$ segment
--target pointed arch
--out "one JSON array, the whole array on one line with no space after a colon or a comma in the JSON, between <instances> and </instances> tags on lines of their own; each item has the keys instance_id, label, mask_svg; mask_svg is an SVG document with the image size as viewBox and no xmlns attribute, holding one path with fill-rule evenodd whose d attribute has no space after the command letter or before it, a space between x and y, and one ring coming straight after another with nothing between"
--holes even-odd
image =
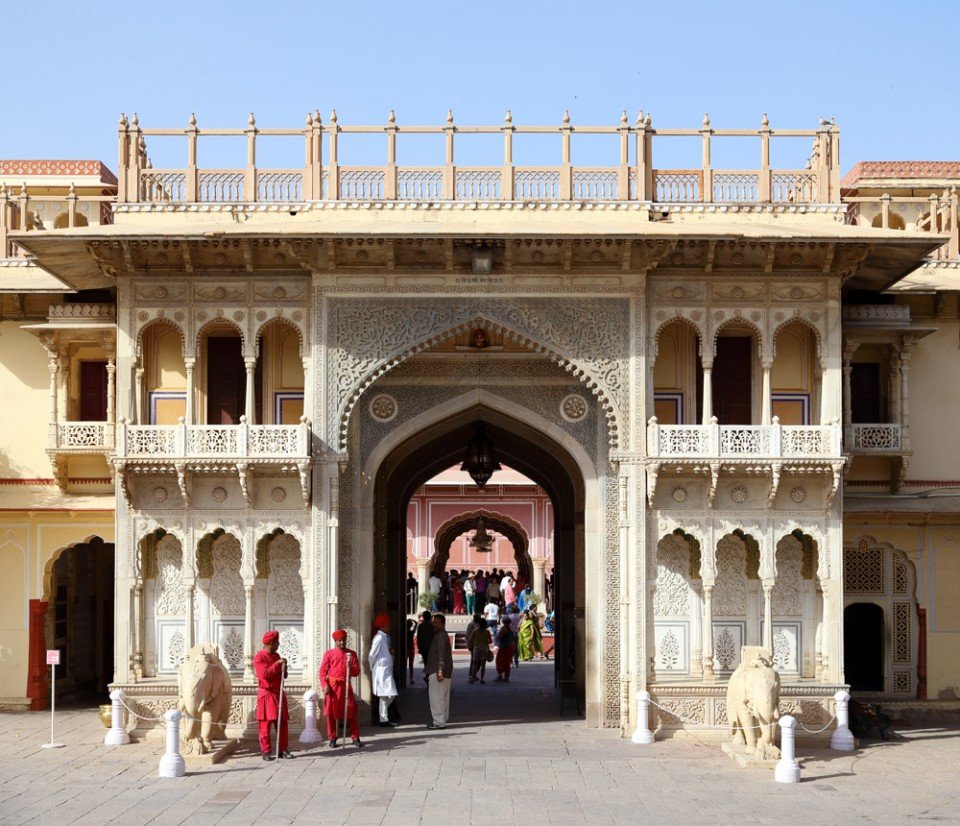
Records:
<instances>
[{"instance_id":1,"label":"pointed arch","mask_svg":"<svg viewBox=\"0 0 960 826\"><path fill-rule=\"evenodd\" d=\"M246 332L236 321L221 315L207 320L202 325L197 331L192 341L194 354L199 353L201 342L209 327L223 326L227 326L231 327L235 330L241 341L241 350L245 358L249 357L248 346L248 338Z\"/></svg>"},{"instance_id":2,"label":"pointed arch","mask_svg":"<svg viewBox=\"0 0 960 826\"><path fill-rule=\"evenodd\" d=\"M602 376L585 363L555 346L544 343L482 313L478 313L440 330L429 333L415 342L394 350L392 354L368 359L365 368L356 371L355 378L335 377L343 393L341 402L336 412L337 442L341 451L347 449L348 433L351 414L366 390L383 375L413 357L452 337L480 328L500 335L548 358L574 376L597 397L607 423L608 440L611 448L620 449L626 429L623 425L624 415L614 397L615 392L626 390L626 377L619 374L620 368L610 353L607 358L609 363Z\"/></svg>"},{"instance_id":3,"label":"pointed arch","mask_svg":"<svg viewBox=\"0 0 960 826\"><path fill-rule=\"evenodd\" d=\"M526 531L518 521L507 515L481 507L455 515L439 526L436 532L434 543L435 550L431 558L430 571L445 568L449 557L451 544L456 538L476 525L478 518L482 517L486 526L505 536L513 545L518 566L518 573L522 573L527 582L532 582L532 560L529 553L529 537Z\"/></svg>"},{"instance_id":4,"label":"pointed arch","mask_svg":"<svg viewBox=\"0 0 960 826\"><path fill-rule=\"evenodd\" d=\"M254 343L254 355L259 357L261 339L266 329L272 326L280 326L287 327L297 334L299 349L299 355L303 358L305 351L305 333L301 326L291 318L281 314L268 317L261 321L257 321L252 334Z\"/></svg>"},{"instance_id":5,"label":"pointed arch","mask_svg":"<svg viewBox=\"0 0 960 826\"><path fill-rule=\"evenodd\" d=\"M141 361L143 357L143 344L146 333L153 328L162 327L168 327L178 335L181 345L181 358L187 358L187 336L182 326L172 319L164 315L154 317L144 321L137 331L135 352L137 360Z\"/></svg>"},{"instance_id":6,"label":"pointed arch","mask_svg":"<svg viewBox=\"0 0 960 826\"><path fill-rule=\"evenodd\" d=\"M673 315L658 323L653 338L653 347L650 357L655 359L659 353L660 338L666 328L676 323L689 328L694 332L698 339L699 350L701 355L706 335L704 328L698 323L680 312L673 313Z\"/></svg>"},{"instance_id":7,"label":"pointed arch","mask_svg":"<svg viewBox=\"0 0 960 826\"><path fill-rule=\"evenodd\" d=\"M764 352L766 338L761 328L758 323L740 314L735 314L717 322L712 331L712 334L710 338L712 350L711 356L715 358L716 354L717 340L720 336L722 330L730 326L743 326L749 328L756 338L756 357L761 357Z\"/></svg>"},{"instance_id":8,"label":"pointed arch","mask_svg":"<svg viewBox=\"0 0 960 826\"><path fill-rule=\"evenodd\" d=\"M776 325L773 330L771 336L771 357L776 358L777 341L780 334L785 328L791 325L796 324L806 327L813 332L815 344L815 354L819 362L822 358L823 336L823 330L814 322L802 315L798 309L794 309L792 314Z\"/></svg>"}]
</instances>

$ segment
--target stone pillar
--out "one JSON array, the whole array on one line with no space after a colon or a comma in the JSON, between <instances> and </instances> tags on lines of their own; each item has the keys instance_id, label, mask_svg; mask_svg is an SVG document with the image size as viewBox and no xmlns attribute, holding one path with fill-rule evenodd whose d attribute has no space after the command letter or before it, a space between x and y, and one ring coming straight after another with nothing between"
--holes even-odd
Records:
<instances>
[{"instance_id":1,"label":"stone pillar","mask_svg":"<svg viewBox=\"0 0 960 826\"><path fill-rule=\"evenodd\" d=\"M50 379L49 392L49 420L50 436L49 447L56 447L57 443L58 409L58 358L55 350L48 350L48 367Z\"/></svg>"},{"instance_id":2,"label":"stone pillar","mask_svg":"<svg viewBox=\"0 0 960 826\"><path fill-rule=\"evenodd\" d=\"M693 593L693 606L691 628L690 654L691 676L696 679L702 677L703 653L703 599L702 588L694 585L691 589Z\"/></svg>"},{"instance_id":3,"label":"stone pillar","mask_svg":"<svg viewBox=\"0 0 960 826\"><path fill-rule=\"evenodd\" d=\"M70 408L71 395L70 380L70 361L69 356L61 353L59 357L59 363L60 369L59 373L60 385L57 401L58 405L58 415L60 420L66 422L71 421Z\"/></svg>"},{"instance_id":4,"label":"stone pillar","mask_svg":"<svg viewBox=\"0 0 960 826\"><path fill-rule=\"evenodd\" d=\"M704 581L703 588L703 616L702 623L703 627L702 638L702 668L704 681L715 681L714 660L714 646L712 604L712 596L714 585L713 581Z\"/></svg>"},{"instance_id":5,"label":"stone pillar","mask_svg":"<svg viewBox=\"0 0 960 826\"><path fill-rule=\"evenodd\" d=\"M422 594L429 591L429 578L430 574L429 567L430 558L417 558L416 563L417 569L418 593Z\"/></svg>"},{"instance_id":6,"label":"stone pillar","mask_svg":"<svg viewBox=\"0 0 960 826\"><path fill-rule=\"evenodd\" d=\"M762 644L772 655L773 649L773 628L772 605L772 589L775 581L766 579L762 581L763 595L763 627Z\"/></svg>"},{"instance_id":7,"label":"stone pillar","mask_svg":"<svg viewBox=\"0 0 960 826\"><path fill-rule=\"evenodd\" d=\"M244 639L244 682L253 682L254 678L253 664L254 650L254 582L244 582L245 600Z\"/></svg>"},{"instance_id":8,"label":"stone pillar","mask_svg":"<svg viewBox=\"0 0 960 826\"><path fill-rule=\"evenodd\" d=\"M890 399L889 421L893 424L901 424L901 409L900 398L901 384L900 373L901 363L899 355L891 354L890 363L889 393Z\"/></svg>"},{"instance_id":9,"label":"stone pillar","mask_svg":"<svg viewBox=\"0 0 960 826\"><path fill-rule=\"evenodd\" d=\"M194 646L195 642L194 628L195 626L195 582L192 580L184 582L186 602L185 623L185 651L189 651Z\"/></svg>"},{"instance_id":10,"label":"stone pillar","mask_svg":"<svg viewBox=\"0 0 960 826\"><path fill-rule=\"evenodd\" d=\"M107 398L106 419L108 427L112 429L116 419L116 404L115 400L116 386L116 363L114 355L111 354L108 358L106 367L107 379Z\"/></svg>"},{"instance_id":11,"label":"stone pillar","mask_svg":"<svg viewBox=\"0 0 960 826\"><path fill-rule=\"evenodd\" d=\"M537 594L544 600L544 606L546 601L545 584L545 569L546 559L542 558L536 558L532 560L533 564L533 591Z\"/></svg>"},{"instance_id":12,"label":"stone pillar","mask_svg":"<svg viewBox=\"0 0 960 826\"><path fill-rule=\"evenodd\" d=\"M138 576L135 581L133 599L134 603L133 646L131 661L131 666L134 682L141 680L144 674L144 629L144 581L142 576Z\"/></svg>"},{"instance_id":13,"label":"stone pillar","mask_svg":"<svg viewBox=\"0 0 960 826\"><path fill-rule=\"evenodd\" d=\"M184 361L186 373L185 415L184 416L185 424L190 425L194 424L195 391L195 379L194 375L195 365L195 358L186 358Z\"/></svg>"},{"instance_id":14,"label":"stone pillar","mask_svg":"<svg viewBox=\"0 0 960 826\"><path fill-rule=\"evenodd\" d=\"M761 365L762 369L762 394L761 425L771 425L772 409L771 374L772 362L768 361L763 361Z\"/></svg>"},{"instance_id":15,"label":"stone pillar","mask_svg":"<svg viewBox=\"0 0 960 826\"><path fill-rule=\"evenodd\" d=\"M901 349L900 356L901 390L900 395L901 417L901 449L906 452L911 450L909 410L909 381L910 359L914 345L912 342L905 341Z\"/></svg>"},{"instance_id":16,"label":"stone pillar","mask_svg":"<svg viewBox=\"0 0 960 826\"><path fill-rule=\"evenodd\" d=\"M702 408L702 425L709 425L713 416L712 409L712 359L709 360L704 358L702 363L703 365L703 387L702 391L703 395Z\"/></svg>"},{"instance_id":17,"label":"stone pillar","mask_svg":"<svg viewBox=\"0 0 960 826\"><path fill-rule=\"evenodd\" d=\"M135 368L135 420L137 424L145 424L144 400L144 369L141 365Z\"/></svg>"},{"instance_id":18,"label":"stone pillar","mask_svg":"<svg viewBox=\"0 0 960 826\"><path fill-rule=\"evenodd\" d=\"M257 423L254 413L255 409L255 396L254 375L256 364L256 359L247 357L244 361L246 374L245 405L245 414L247 423L251 425Z\"/></svg>"}]
</instances>

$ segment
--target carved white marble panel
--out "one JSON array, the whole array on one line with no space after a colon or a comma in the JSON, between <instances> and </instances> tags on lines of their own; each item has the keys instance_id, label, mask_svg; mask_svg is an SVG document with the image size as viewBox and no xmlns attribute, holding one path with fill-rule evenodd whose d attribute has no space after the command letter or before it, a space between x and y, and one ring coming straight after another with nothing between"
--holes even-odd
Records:
<instances>
[{"instance_id":1,"label":"carved white marble panel","mask_svg":"<svg viewBox=\"0 0 960 826\"><path fill-rule=\"evenodd\" d=\"M282 534L271 542L269 553L269 571L268 590L269 612L270 616L302 616L304 611L303 586L300 574L300 546L296 539L288 534Z\"/></svg>"},{"instance_id":2,"label":"carved white marble panel","mask_svg":"<svg viewBox=\"0 0 960 826\"><path fill-rule=\"evenodd\" d=\"M800 622L775 622L773 624L773 666L779 673L787 675L798 675L800 670L802 638L802 627ZM763 635L763 625L761 621L761 639Z\"/></svg>"},{"instance_id":3,"label":"carved white marble panel","mask_svg":"<svg viewBox=\"0 0 960 826\"><path fill-rule=\"evenodd\" d=\"M656 621L654 635L656 653L655 658L655 668L658 676L665 676L671 674L684 675L690 672L689 645L689 636L690 630L688 622L672 622Z\"/></svg>"},{"instance_id":4,"label":"carved white marble panel","mask_svg":"<svg viewBox=\"0 0 960 826\"><path fill-rule=\"evenodd\" d=\"M732 673L740 662L741 647L746 641L746 622L714 622L713 627L715 672L724 674Z\"/></svg>"},{"instance_id":5,"label":"carved white marble panel","mask_svg":"<svg viewBox=\"0 0 960 826\"><path fill-rule=\"evenodd\" d=\"M175 674L184 660L187 654L184 622L172 620L159 620L156 625L157 633L157 652L156 671L157 675L166 674Z\"/></svg>"},{"instance_id":6,"label":"carved white marble panel","mask_svg":"<svg viewBox=\"0 0 960 826\"><path fill-rule=\"evenodd\" d=\"M303 668L304 650L304 633L302 624L292 624L280 622L270 622L270 629L280 632L280 645L278 653L288 661L288 671Z\"/></svg>"},{"instance_id":7,"label":"carved white marble panel","mask_svg":"<svg viewBox=\"0 0 960 826\"><path fill-rule=\"evenodd\" d=\"M219 648L221 661L227 666L228 670L234 673L242 672L244 667L244 622L213 622L214 637Z\"/></svg>"}]
</instances>

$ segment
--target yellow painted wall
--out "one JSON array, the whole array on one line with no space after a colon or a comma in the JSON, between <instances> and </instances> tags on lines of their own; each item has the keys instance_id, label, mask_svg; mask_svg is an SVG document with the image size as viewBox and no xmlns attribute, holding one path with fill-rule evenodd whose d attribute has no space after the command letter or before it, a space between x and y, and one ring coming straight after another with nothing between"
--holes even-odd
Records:
<instances>
[{"instance_id":1,"label":"yellow painted wall","mask_svg":"<svg viewBox=\"0 0 960 826\"><path fill-rule=\"evenodd\" d=\"M913 452L908 471L908 479L933 480L960 480L960 439L955 438L957 427L957 413L960 408L960 325L957 321L945 322L937 321L938 330L920 340L912 357L909 381L911 445Z\"/></svg>"},{"instance_id":2,"label":"yellow painted wall","mask_svg":"<svg viewBox=\"0 0 960 826\"><path fill-rule=\"evenodd\" d=\"M19 322L0 322L0 393L7 403L0 405L0 478L52 478L50 463L45 452L48 437L49 401L49 377L47 355L36 336L21 329Z\"/></svg>"},{"instance_id":3,"label":"yellow painted wall","mask_svg":"<svg viewBox=\"0 0 960 826\"><path fill-rule=\"evenodd\" d=\"M95 535L109 542L114 542L114 514L110 512L92 512L65 511L51 514L35 512L8 513L0 515L0 650L0 700L26 697L29 631L29 599L47 599L48 576L56 555L68 546L82 542Z\"/></svg>"}]
</instances>

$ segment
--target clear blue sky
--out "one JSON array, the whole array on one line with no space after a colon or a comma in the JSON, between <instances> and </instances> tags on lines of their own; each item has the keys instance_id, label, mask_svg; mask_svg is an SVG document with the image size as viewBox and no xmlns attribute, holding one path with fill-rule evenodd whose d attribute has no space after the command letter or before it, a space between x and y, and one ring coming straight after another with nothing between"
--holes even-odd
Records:
<instances>
[{"instance_id":1,"label":"clear blue sky","mask_svg":"<svg viewBox=\"0 0 960 826\"><path fill-rule=\"evenodd\" d=\"M774 128L815 128L819 116L835 116L841 128L843 168L863 159L960 159L960 98L952 43L960 22L958 0L861 1L845 0L662 0L553 2L433 0L327 2L264 0L75 3L56 0L44 3L5 3L0 19L5 45L5 98L0 123L0 158L98 158L116 167L115 129L119 113L138 111L143 127L183 127L194 110L202 127L243 127L251 110L261 127L299 127L309 109L319 108L325 121L334 107L342 124L382 124L393 107L400 124L441 124L449 107L460 123L500 124L508 107L516 124L555 124L568 107L573 123L615 125L625 107L632 123L639 108L652 112L654 126L696 128L707 110L716 128L755 128L766 111ZM519 163L558 163L556 138L517 147ZM500 142L482 146L476 139L457 153L460 163L500 163ZM400 163L441 163L440 147L412 141L401 149ZM259 165L299 165L303 146L297 142L272 150L265 146ZM345 148L341 162L381 162L383 138ZM244 148L236 141L226 149L206 150L200 165L241 165ZM616 164L615 146L575 147L574 162ZM715 165L755 165L753 146L715 152ZM149 145L155 166L182 166L181 146ZM658 155L657 166L699 164L696 142L683 146L689 157Z\"/></svg>"}]
</instances>

